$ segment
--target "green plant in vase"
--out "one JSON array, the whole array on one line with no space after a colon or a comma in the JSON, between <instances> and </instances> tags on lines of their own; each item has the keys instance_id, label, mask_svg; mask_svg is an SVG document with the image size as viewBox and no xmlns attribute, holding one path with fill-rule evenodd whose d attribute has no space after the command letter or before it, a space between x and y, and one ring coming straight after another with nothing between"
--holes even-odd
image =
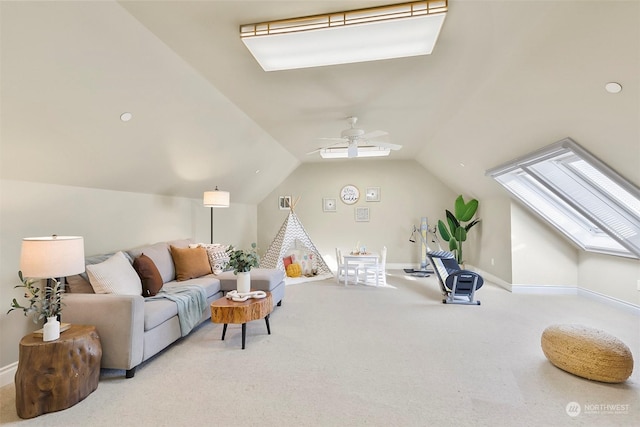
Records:
<instances>
[{"instance_id":1,"label":"green plant in vase","mask_svg":"<svg viewBox=\"0 0 640 427\"><path fill-rule=\"evenodd\" d=\"M22 310L25 316L32 315L34 323L46 318L56 317L62 312L62 298L63 290L60 282L54 279L47 280L47 284L43 290L39 287L40 280L29 278L24 278L20 270L18 275L22 283L21 285L16 285L15 288L25 288L25 292L24 296L30 304L22 306L15 297L11 304L11 308L7 314L14 310Z\"/></svg>"},{"instance_id":2,"label":"green plant in vase","mask_svg":"<svg viewBox=\"0 0 640 427\"><path fill-rule=\"evenodd\" d=\"M442 220L438 220L438 230L442 239L449 243L449 250L455 253L458 264L463 264L464 260L463 256L462 243L467 240L467 235L470 229L480 222L480 219L472 219L478 210L478 200L472 199L466 204L461 194L455 199L454 209L454 213L448 210L446 212L447 223L445 224Z\"/></svg>"},{"instance_id":3,"label":"green plant in vase","mask_svg":"<svg viewBox=\"0 0 640 427\"><path fill-rule=\"evenodd\" d=\"M233 246L228 246L227 253L229 257L229 261L228 263L229 267L233 268L234 274L241 272L249 272L252 267L258 267L259 263L259 256L256 251L257 244L252 242L250 250L235 249Z\"/></svg>"}]
</instances>

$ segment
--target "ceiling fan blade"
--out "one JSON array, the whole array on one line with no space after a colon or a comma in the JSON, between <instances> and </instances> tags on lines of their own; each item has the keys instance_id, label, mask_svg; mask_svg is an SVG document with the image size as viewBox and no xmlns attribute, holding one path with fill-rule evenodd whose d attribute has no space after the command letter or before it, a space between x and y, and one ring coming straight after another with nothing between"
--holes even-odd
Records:
<instances>
[{"instance_id":1,"label":"ceiling fan blade","mask_svg":"<svg viewBox=\"0 0 640 427\"><path fill-rule=\"evenodd\" d=\"M347 138L339 137L321 137L316 139L320 140L331 141L348 142L348 140Z\"/></svg>"},{"instance_id":2,"label":"ceiling fan blade","mask_svg":"<svg viewBox=\"0 0 640 427\"><path fill-rule=\"evenodd\" d=\"M386 148L388 148L392 150L400 150L402 147L402 145L389 143L381 142L375 142L369 141L370 144L381 147Z\"/></svg>"},{"instance_id":3,"label":"ceiling fan blade","mask_svg":"<svg viewBox=\"0 0 640 427\"><path fill-rule=\"evenodd\" d=\"M385 131L379 130L374 130L376 131L369 132L364 134L359 137L361 139L365 139L369 140L370 139L377 138L389 135L389 133Z\"/></svg>"},{"instance_id":4,"label":"ceiling fan blade","mask_svg":"<svg viewBox=\"0 0 640 427\"><path fill-rule=\"evenodd\" d=\"M320 147L305 154L310 155L311 155L319 152L324 149L333 147L340 144L344 143L345 141L341 139L340 138L337 142Z\"/></svg>"}]
</instances>

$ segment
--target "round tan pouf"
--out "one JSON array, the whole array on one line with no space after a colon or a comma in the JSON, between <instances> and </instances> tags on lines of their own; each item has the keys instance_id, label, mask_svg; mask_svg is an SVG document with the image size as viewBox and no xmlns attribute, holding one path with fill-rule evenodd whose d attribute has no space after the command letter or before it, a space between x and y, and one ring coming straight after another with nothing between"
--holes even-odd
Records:
<instances>
[{"instance_id":1,"label":"round tan pouf","mask_svg":"<svg viewBox=\"0 0 640 427\"><path fill-rule=\"evenodd\" d=\"M541 339L542 350L549 361L557 367L578 376L589 379L609 383L617 383L624 382L631 375L633 368L633 358L630 349L619 339L603 331L580 325L552 325L544 330Z\"/></svg>"}]
</instances>

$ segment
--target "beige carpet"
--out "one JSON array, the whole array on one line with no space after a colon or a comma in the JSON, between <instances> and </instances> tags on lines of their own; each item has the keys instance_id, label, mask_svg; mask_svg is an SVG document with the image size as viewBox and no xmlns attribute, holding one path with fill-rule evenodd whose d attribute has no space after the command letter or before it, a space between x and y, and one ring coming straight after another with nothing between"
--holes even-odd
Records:
<instances>
[{"instance_id":1,"label":"beige carpet","mask_svg":"<svg viewBox=\"0 0 640 427\"><path fill-rule=\"evenodd\" d=\"M390 287L340 286L333 279L288 286L284 302L271 316L272 335L268 335L263 321L249 323L246 350L240 350L240 326L229 326L225 342L220 340L222 327L208 322L158 356L139 367L134 379L125 379L122 372L104 372L97 390L76 406L29 420L20 420L15 413L14 386L1 388L0 423L8 425L70 426L199 425L230 426L422 426L476 425L496 426L637 425L640 420L640 318L635 314L577 296L515 295L487 283L478 294L482 306L442 305L436 278L407 278L399 270L387 278ZM539 345L542 331L553 323L578 323L602 329L618 337L631 348L637 365L628 382L614 385L589 381L561 371L546 360Z\"/></svg>"}]
</instances>

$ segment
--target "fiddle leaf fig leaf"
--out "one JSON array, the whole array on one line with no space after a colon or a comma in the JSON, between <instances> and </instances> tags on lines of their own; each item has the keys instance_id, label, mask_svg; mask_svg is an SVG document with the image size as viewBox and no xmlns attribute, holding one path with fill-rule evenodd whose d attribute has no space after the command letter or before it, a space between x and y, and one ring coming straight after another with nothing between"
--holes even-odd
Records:
<instances>
[{"instance_id":1,"label":"fiddle leaf fig leaf","mask_svg":"<svg viewBox=\"0 0 640 427\"><path fill-rule=\"evenodd\" d=\"M475 219L475 220L471 222L464 227L467 232L474 226L480 222L480 219Z\"/></svg>"},{"instance_id":2,"label":"fiddle leaf fig leaf","mask_svg":"<svg viewBox=\"0 0 640 427\"><path fill-rule=\"evenodd\" d=\"M467 233L464 227L458 227L455 232L455 239L460 242L462 242L466 241L467 237Z\"/></svg>"},{"instance_id":3,"label":"fiddle leaf fig leaf","mask_svg":"<svg viewBox=\"0 0 640 427\"><path fill-rule=\"evenodd\" d=\"M449 226L449 229L452 235L454 235L455 231L460 225L459 221L457 220L453 214L448 210L446 210L447 221Z\"/></svg>"},{"instance_id":4,"label":"fiddle leaf fig leaf","mask_svg":"<svg viewBox=\"0 0 640 427\"><path fill-rule=\"evenodd\" d=\"M442 238L446 241L450 241L452 239L451 238L450 234L442 220L438 220L438 229Z\"/></svg>"},{"instance_id":5,"label":"fiddle leaf fig leaf","mask_svg":"<svg viewBox=\"0 0 640 427\"><path fill-rule=\"evenodd\" d=\"M455 201L455 217L460 221L466 222L471 220L475 214L478 208L478 202L475 198L471 200L466 204L461 194Z\"/></svg>"}]
</instances>

